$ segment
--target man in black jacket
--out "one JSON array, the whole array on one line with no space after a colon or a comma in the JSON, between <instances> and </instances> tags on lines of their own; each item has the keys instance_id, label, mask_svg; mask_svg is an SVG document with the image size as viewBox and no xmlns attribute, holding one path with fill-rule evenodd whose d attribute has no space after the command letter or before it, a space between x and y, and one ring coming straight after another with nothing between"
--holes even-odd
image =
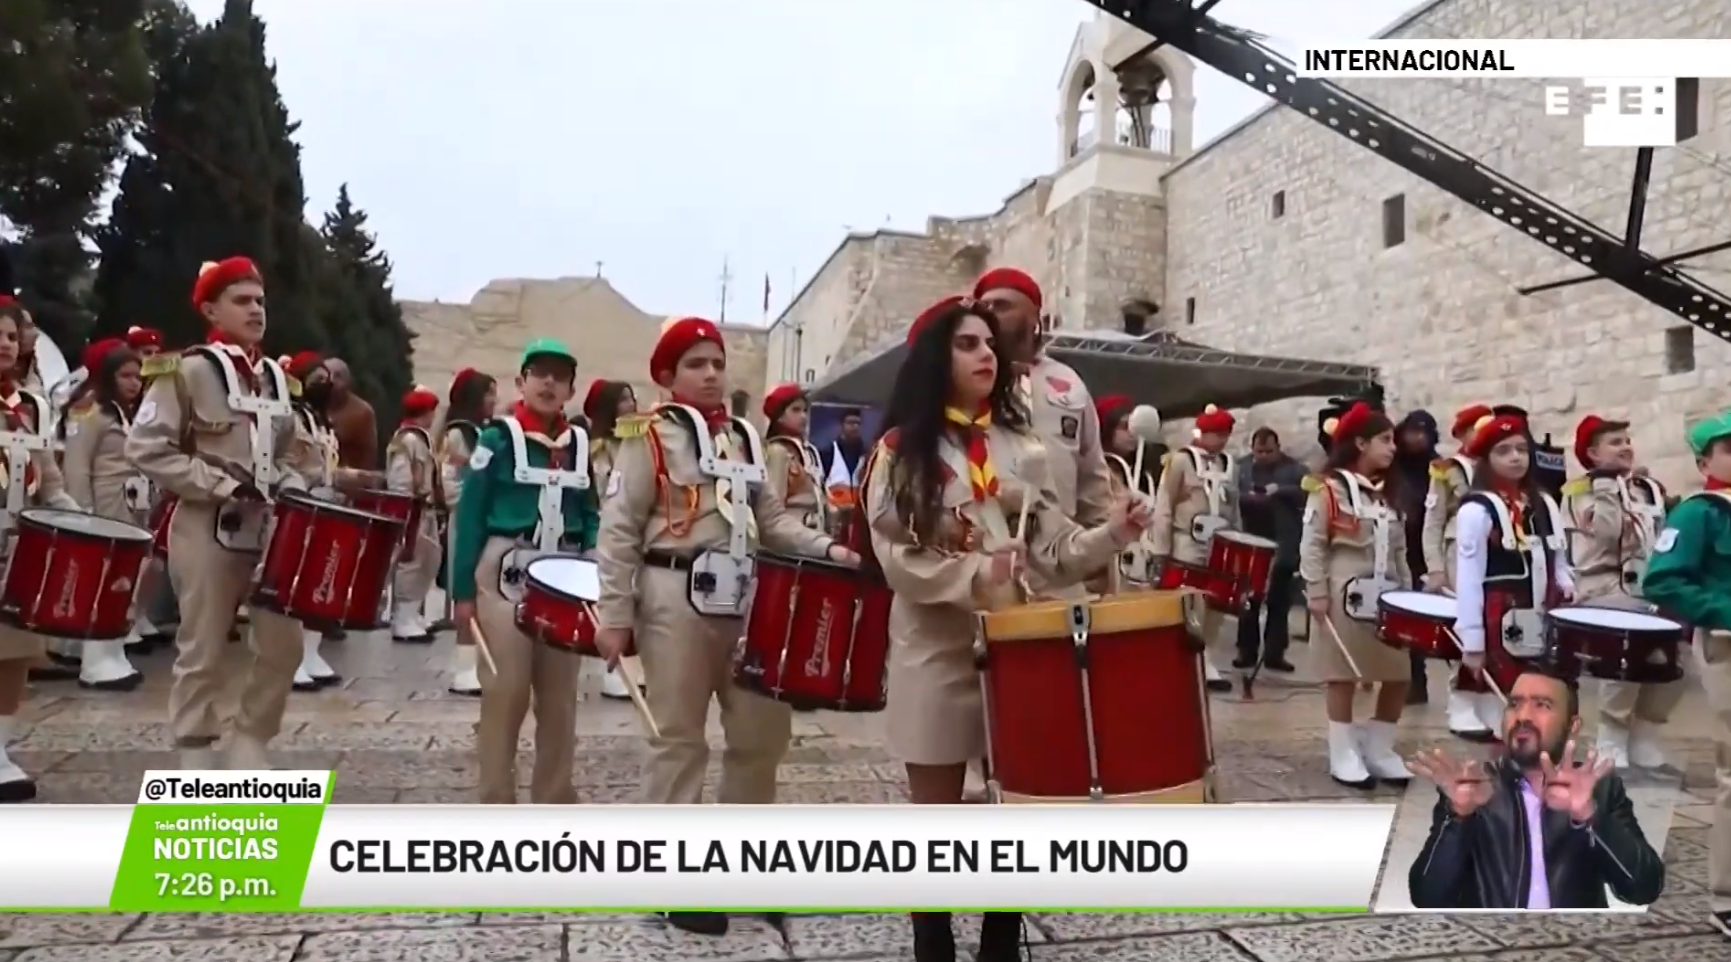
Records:
<instances>
[{"instance_id":1,"label":"man in black jacket","mask_svg":"<svg viewBox=\"0 0 1731 962\"><path fill-rule=\"evenodd\" d=\"M1232 665L1243 672L1256 668L1259 659L1263 667L1284 674L1296 670L1286 657L1288 645L1293 582L1297 571L1303 507L1308 496L1303 486L1307 471L1303 464L1284 453L1278 433L1264 426L1252 436L1252 460L1238 463L1238 485L1245 532L1277 543L1277 556L1271 573L1265 599L1240 616L1237 642L1238 654ZM1261 617L1265 609L1267 614L1265 626Z\"/></svg>"},{"instance_id":2,"label":"man in black jacket","mask_svg":"<svg viewBox=\"0 0 1731 962\"><path fill-rule=\"evenodd\" d=\"M1643 836L1630 800L1611 763L1591 751L1577 761L1574 740L1580 726L1577 689L1574 683L1529 670L1512 685L1504 721L1505 756L1492 763L1458 759L1439 749L1421 753L1408 767L1438 785L1439 795L1427 841L1409 871L1409 889L1415 908L1580 909L1607 907L1606 887L1625 903L1649 906L1664 889L1665 870L1659 855Z\"/></svg>"}]
</instances>

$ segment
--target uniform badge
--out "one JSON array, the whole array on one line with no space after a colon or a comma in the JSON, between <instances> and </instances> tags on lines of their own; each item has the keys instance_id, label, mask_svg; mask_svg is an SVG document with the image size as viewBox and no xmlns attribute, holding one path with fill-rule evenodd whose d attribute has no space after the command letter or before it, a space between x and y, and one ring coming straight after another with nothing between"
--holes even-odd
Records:
<instances>
[{"instance_id":1,"label":"uniform badge","mask_svg":"<svg viewBox=\"0 0 1731 962\"><path fill-rule=\"evenodd\" d=\"M609 475L608 484L605 493L605 497L612 497L622 490L622 473L616 470Z\"/></svg>"},{"instance_id":2,"label":"uniform badge","mask_svg":"<svg viewBox=\"0 0 1731 962\"><path fill-rule=\"evenodd\" d=\"M79 425L78 420L69 418L66 422L65 429L66 440L70 440L78 435Z\"/></svg>"},{"instance_id":3,"label":"uniform badge","mask_svg":"<svg viewBox=\"0 0 1731 962\"><path fill-rule=\"evenodd\" d=\"M482 445L475 451L470 460L470 467L475 470L480 470L485 469L490 462L492 455L492 450Z\"/></svg>"},{"instance_id":4,"label":"uniform badge","mask_svg":"<svg viewBox=\"0 0 1731 962\"><path fill-rule=\"evenodd\" d=\"M1080 419L1074 416L1065 416L1061 418L1060 424L1062 437L1066 440L1075 440L1079 437Z\"/></svg>"},{"instance_id":5,"label":"uniform badge","mask_svg":"<svg viewBox=\"0 0 1731 962\"><path fill-rule=\"evenodd\" d=\"M1678 529L1667 527L1660 534L1653 549L1657 553L1664 553L1669 551L1675 546L1678 536Z\"/></svg>"},{"instance_id":6,"label":"uniform badge","mask_svg":"<svg viewBox=\"0 0 1731 962\"><path fill-rule=\"evenodd\" d=\"M156 402L147 400L139 408L134 419L134 423L140 425L147 425L155 422L158 412Z\"/></svg>"}]
</instances>

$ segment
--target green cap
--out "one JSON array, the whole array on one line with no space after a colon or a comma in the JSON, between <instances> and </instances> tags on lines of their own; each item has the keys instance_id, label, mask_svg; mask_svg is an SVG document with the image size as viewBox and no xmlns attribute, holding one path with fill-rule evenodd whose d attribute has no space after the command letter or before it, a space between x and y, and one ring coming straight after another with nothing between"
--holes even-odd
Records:
<instances>
[{"instance_id":1,"label":"green cap","mask_svg":"<svg viewBox=\"0 0 1731 962\"><path fill-rule=\"evenodd\" d=\"M1696 457L1705 457L1710 447L1717 441L1724 438L1731 438L1731 409L1716 416L1698 422L1689 429L1687 439L1690 448Z\"/></svg>"},{"instance_id":2,"label":"green cap","mask_svg":"<svg viewBox=\"0 0 1731 962\"><path fill-rule=\"evenodd\" d=\"M521 356L519 370L525 370L536 358L553 357L567 361L575 368L578 364L576 356L560 342L551 338L537 338L526 346Z\"/></svg>"}]
</instances>

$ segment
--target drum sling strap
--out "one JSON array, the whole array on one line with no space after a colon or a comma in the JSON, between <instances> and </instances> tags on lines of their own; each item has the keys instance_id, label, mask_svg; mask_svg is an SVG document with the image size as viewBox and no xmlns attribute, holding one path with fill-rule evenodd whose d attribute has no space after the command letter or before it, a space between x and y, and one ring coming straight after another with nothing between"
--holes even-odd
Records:
<instances>
[{"instance_id":1,"label":"drum sling strap","mask_svg":"<svg viewBox=\"0 0 1731 962\"><path fill-rule=\"evenodd\" d=\"M1529 582L1532 604L1531 608L1513 608L1504 614L1499 630L1505 652L1515 658L1530 659L1544 655L1544 615L1548 606L1552 578L1550 568L1553 559L1561 557L1565 544L1560 508L1548 494L1541 493L1538 509L1545 513L1549 531L1540 541L1536 534L1529 538L1517 525L1507 503L1499 496L1487 495L1480 499L1489 509L1501 534L1501 547L1522 559L1526 569L1522 576Z\"/></svg>"},{"instance_id":2,"label":"drum sling strap","mask_svg":"<svg viewBox=\"0 0 1731 962\"><path fill-rule=\"evenodd\" d=\"M4 451L4 467L6 472L4 513L0 520L0 537L7 535L13 530L40 482L30 462L36 452L56 452L59 447L52 434L43 430L48 403L40 396L20 387L18 394L20 407L28 405L32 409L29 423L25 424L15 411L6 421L0 421L0 446Z\"/></svg>"},{"instance_id":3,"label":"drum sling strap","mask_svg":"<svg viewBox=\"0 0 1731 962\"><path fill-rule=\"evenodd\" d=\"M740 418L728 419L728 433L713 437L707 420L693 407L668 403L656 408L662 416L683 421L696 442L699 470L704 477L714 479L717 506L730 527L726 551L706 549L693 558L689 574L688 597L695 611L705 617L741 617L750 598L749 585L754 573L752 551L756 533L756 521L752 502L756 487L767 479L762 441L750 423ZM721 446L730 446L743 439L745 451L724 451ZM660 457L659 441L652 441L652 450ZM665 478L665 464L659 464L657 474Z\"/></svg>"},{"instance_id":4,"label":"drum sling strap","mask_svg":"<svg viewBox=\"0 0 1731 962\"><path fill-rule=\"evenodd\" d=\"M543 439L554 443L550 452L566 451L563 467L536 468L528 460L528 436L521 424L513 417L499 417L493 422L504 429L511 443L513 481L518 484L536 487L539 491L537 518L532 547L511 549L500 564L500 593L513 601L520 600L525 569L537 557L558 552L565 533L564 496L568 490L586 490L590 487L588 458L589 446L587 434L580 428L570 425L561 437Z\"/></svg>"},{"instance_id":5,"label":"drum sling strap","mask_svg":"<svg viewBox=\"0 0 1731 962\"><path fill-rule=\"evenodd\" d=\"M175 395L181 406L182 452L217 467L235 480L253 486L269 498L282 477L276 461L276 418L293 418L288 378L274 360L264 357L253 363L251 373L259 378L258 394L245 391L234 358L225 350L209 346L197 346L186 351L209 358L223 382L229 408L247 417L252 462L246 466L208 457L197 451L192 428L196 415L182 370L176 368ZM262 553L270 516L265 505L230 504L218 507L214 538L219 547L242 554Z\"/></svg>"},{"instance_id":6,"label":"drum sling strap","mask_svg":"<svg viewBox=\"0 0 1731 962\"><path fill-rule=\"evenodd\" d=\"M812 489L817 505L812 513L813 517L806 519L806 526L821 530L827 530L828 521L827 510L827 494L818 483L822 475L822 468L815 447L791 437L777 436L766 440L765 445L779 444L789 449L796 461L799 478L803 478ZM791 485L795 478L791 469L788 478L791 496Z\"/></svg>"},{"instance_id":7,"label":"drum sling strap","mask_svg":"<svg viewBox=\"0 0 1731 962\"><path fill-rule=\"evenodd\" d=\"M1372 571L1370 577L1352 577L1344 587L1343 610L1352 620L1375 623L1380 617L1380 599L1383 594L1399 587L1390 578L1391 527L1396 514L1381 500L1367 500L1364 489L1368 486L1377 491L1382 490L1351 472L1341 471L1336 473L1345 488L1348 511L1361 523L1367 521L1372 524Z\"/></svg>"},{"instance_id":8,"label":"drum sling strap","mask_svg":"<svg viewBox=\"0 0 1731 962\"><path fill-rule=\"evenodd\" d=\"M1226 529L1230 524L1224 513L1226 498L1225 486L1231 483L1234 473L1234 465L1232 457L1226 454L1217 455L1224 461L1223 467L1217 470L1211 467L1212 457L1206 452L1194 447L1187 447L1181 450L1190 458L1194 472L1202 483L1208 502L1208 513L1193 519L1190 534L1194 540L1206 547L1218 531Z\"/></svg>"}]
</instances>

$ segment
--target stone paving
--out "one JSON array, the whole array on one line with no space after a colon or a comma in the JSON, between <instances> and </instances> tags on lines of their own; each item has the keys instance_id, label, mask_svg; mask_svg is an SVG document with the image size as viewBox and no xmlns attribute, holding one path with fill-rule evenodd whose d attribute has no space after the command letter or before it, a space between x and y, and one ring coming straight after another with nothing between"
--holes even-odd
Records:
<instances>
[{"instance_id":1,"label":"stone paving","mask_svg":"<svg viewBox=\"0 0 1731 962\"><path fill-rule=\"evenodd\" d=\"M900 916L807 916L790 919L785 937L756 920L740 919L722 940L691 937L638 917L513 915L0 915L0 962L625 962L911 961L909 927ZM1731 946L1710 930L1706 920L1706 834L1712 751L1705 741L1700 693L1694 691L1674 726L1673 756L1685 770L1688 798L1675 813L1665 852L1670 867L1666 896L1646 915L1495 916L1051 915L1031 918L1032 957L1040 962L1355 962L1450 959L1454 962L1731 962ZM471 747L476 702L445 694L442 673L450 640L431 646L394 645L383 635L357 635L326 646L327 656L347 677L340 688L294 696L277 761L286 767L337 769L335 801L351 803L470 803L475 776ZM162 720L169 660L165 652L139 660L150 680L143 689L125 695L85 693L70 683L36 683L15 757L41 779L43 803L124 803L134 799L142 770L174 766ZM1308 686L1264 684L1253 703L1217 698L1214 717L1222 789L1227 801L1351 801L1365 796L1336 786L1323 769L1321 696ZM902 774L881 746L876 716L796 715L795 743L781 772L783 801L802 803L905 803ZM601 804L633 799L638 768L631 709L590 694L580 715L580 799ZM1426 739L1445 738L1439 701L1406 726L1408 748ZM1433 672L1433 692L1442 697L1442 673Z\"/></svg>"}]
</instances>

